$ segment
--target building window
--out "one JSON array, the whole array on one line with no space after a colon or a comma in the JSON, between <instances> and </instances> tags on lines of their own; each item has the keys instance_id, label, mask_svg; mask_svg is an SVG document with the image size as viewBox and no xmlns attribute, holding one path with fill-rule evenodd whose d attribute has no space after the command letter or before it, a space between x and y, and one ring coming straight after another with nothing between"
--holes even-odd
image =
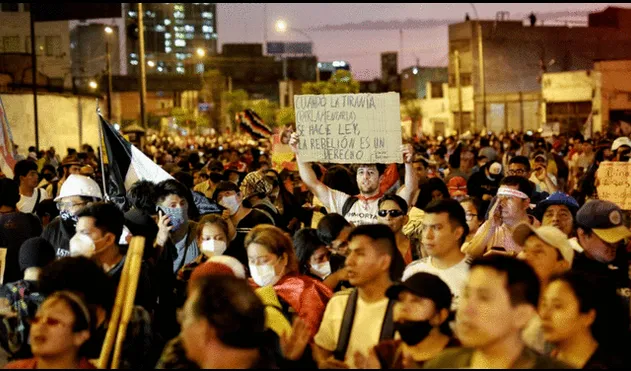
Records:
<instances>
[{"instance_id":1,"label":"building window","mask_svg":"<svg viewBox=\"0 0 631 371\"><path fill-rule=\"evenodd\" d=\"M213 32L213 28L212 26L208 26L204 25L203 27L202 25L202 31L205 33L211 33Z\"/></svg>"},{"instance_id":2,"label":"building window","mask_svg":"<svg viewBox=\"0 0 631 371\"><path fill-rule=\"evenodd\" d=\"M184 17L184 13L179 11L177 11L173 13L173 17L176 18L183 19Z\"/></svg>"},{"instance_id":3,"label":"building window","mask_svg":"<svg viewBox=\"0 0 631 371\"><path fill-rule=\"evenodd\" d=\"M176 39L174 44L175 44L176 47L184 47L186 46L186 42L185 40L177 39Z\"/></svg>"},{"instance_id":4,"label":"building window","mask_svg":"<svg viewBox=\"0 0 631 371\"><path fill-rule=\"evenodd\" d=\"M19 3L0 3L1 5L1 10L4 12L18 12L19 10Z\"/></svg>"},{"instance_id":5,"label":"building window","mask_svg":"<svg viewBox=\"0 0 631 371\"><path fill-rule=\"evenodd\" d=\"M155 28L156 31L159 32L163 32L165 31L165 27L162 25L157 25Z\"/></svg>"},{"instance_id":6,"label":"building window","mask_svg":"<svg viewBox=\"0 0 631 371\"><path fill-rule=\"evenodd\" d=\"M164 34L165 39L171 39L171 34L169 33L165 33L165 36Z\"/></svg>"},{"instance_id":7,"label":"building window","mask_svg":"<svg viewBox=\"0 0 631 371\"><path fill-rule=\"evenodd\" d=\"M131 60L130 63L132 65L138 65L138 61L136 60Z\"/></svg>"},{"instance_id":8,"label":"building window","mask_svg":"<svg viewBox=\"0 0 631 371\"><path fill-rule=\"evenodd\" d=\"M37 55L43 55L45 49L43 37L37 35L36 40L36 45ZM31 40L30 36L27 36L25 41L26 49L25 47L26 52L30 54L31 52Z\"/></svg>"},{"instance_id":9,"label":"building window","mask_svg":"<svg viewBox=\"0 0 631 371\"><path fill-rule=\"evenodd\" d=\"M185 71L184 67L177 67L176 70L177 73L184 74L185 72Z\"/></svg>"},{"instance_id":10,"label":"building window","mask_svg":"<svg viewBox=\"0 0 631 371\"><path fill-rule=\"evenodd\" d=\"M443 95L442 82L431 82L431 98L443 98Z\"/></svg>"},{"instance_id":11,"label":"building window","mask_svg":"<svg viewBox=\"0 0 631 371\"><path fill-rule=\"evenodd\" d=\"M201 17L207 19L212 19L213 17L212 13L210 12L202 12Z\"/></svg>"},{"instance_id":12,"label":"building window","mask_svg":"<svg viewBox=\"0 0 631 371\"><path fill-rule=\"evenodd\" d=\"M30 12L30 3L22 3L23 5L23 12Z\"/></svg>"},{"instance_id":13,"label":"building window","mask_svg":"<svg viewBox=\"0 0 631 371\"><path fill-rule=\"evenodd\" d=\"M5 53L17 53L22 52L23 49L21 48L20 43L20 37L18 36L4 36L3 39L3 48Z\"/></svg>"},{"instance_id":14,"label":"building window","mask_svg":"<svg viewBox=\"0 0 631 371\"><path fill-rule=\"evenodd\" d=\"M61 37L59 36L47 36L45 37L46 45L45 49L46 51L46 55L49 56L61 56L62 52L61 51Z\"/></svg>"},{"instance_id":15,"label":"building window","mask_svg":"<svg viewBox=\"0 0 631 371\"><path fill-rule=\"evenodd\" d=\"M167 46L166 48L165 46L165 53L170 53L172 50L172 48Z\"/></svg>"},{"instance_id":16,"label":"building window","mask_svg":"<svg viewBox=\"0 0 631 371\"><path fill-rule=\"evenodd\" d=\"M194 32L195 29L194 26L189 25L185 25L184 27L184 31L187 32Z\"/></svg>"}]
</instances>

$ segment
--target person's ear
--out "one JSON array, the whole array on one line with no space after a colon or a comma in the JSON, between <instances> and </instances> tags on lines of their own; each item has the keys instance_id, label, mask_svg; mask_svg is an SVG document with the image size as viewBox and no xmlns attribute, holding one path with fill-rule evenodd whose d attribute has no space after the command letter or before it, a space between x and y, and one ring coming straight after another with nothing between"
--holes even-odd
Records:
<instances>
[{"instance_id":1,"label":"person's ear","mask_svg":"<svg viewBox=\"0 0 631 371\"><path fill-rule=\"evenodd\" d=\"M430 319L430 323L433 327L437 327L444 323L447 319L449 316L449 310L445 308L442 308Z\"/></svg>"},{"instance_id":2,"label":"person's ear","mask_svg":"<svg viewBox=\"0 0 631 371\"><path fill-rule=\"evenodd\" d=\"M460 241L464 234L464 227L460 226L458 226L455 230L455 231L457 235L457 240Z\"/></svg>"},{"instance_id":3,"label":"person's ear","mask_svg":"<svg viewBox=\"0 0 631 371\"><path fill-rule=\"evenodd\" d=\"M409 221L409 217L407 214L403 216L403 225L407 225Z\"/></svg>"},{"instance_id":4,"label":"person's ear","mask_svg":"<svg viewBox=\"0 0 631 371\"><path fill-rule=\"evenodd\" d=\"M513 318L514 326L519 329L523 329L527 324L536 312L535 308L529 304L524 303L516 306L513 311Z\"/></svg>"},{"instance_id":5,"label":"person's ear","mask_svg":"<svg viewBox=\"0 0 631 371\"><path fill-rule=\"evenodd\" d=\"M380 265L380 269L385 271L389 271L392 263L392 256L389 255L384 253Z\"/></svg>"},{"instance_id":6,"label":"person's ear","mask_svg":"<svg viewBox=\"0 0 631 371\"><path fill-rule=\"evenodd\" d=\"M84 330L73 334L73 342L76 347L79 348L90 339L90 331L88 330Z\"/></svg>"},{"instance_id":7,"label":"person's ear","mask_svg":"<svg viewBox=\"0 0 631 371\"><path fill-rule=\"evenodd\" d=\"M563 260L557 261L555 265L555 273L559 273L559 274L567 271L570 270L571 267L568 261L564 259Z\"/></svg>"}]
</instances>

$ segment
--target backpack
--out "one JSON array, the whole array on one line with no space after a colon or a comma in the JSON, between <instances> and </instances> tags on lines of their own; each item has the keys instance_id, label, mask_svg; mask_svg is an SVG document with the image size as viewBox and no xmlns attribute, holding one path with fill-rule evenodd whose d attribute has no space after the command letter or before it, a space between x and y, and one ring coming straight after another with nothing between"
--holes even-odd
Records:
<instances>
[{"instance_id":1,"label":"backpack","mask_svg":"<svg viewBox=\"0 0 631 371\"><path fill-rule=\"evenodd\" d=\"M353 206L359 199L357 196L350 196L344 203L342 209L342 216L346 217L346 216L349 212Z\"/></svg>"},{"instance_id":2,"label":"backpack","mask_svg":"<svg viewBox=\"0 0 631 371\"><path fill-rule=\"evenodd\" d=\"M358 296L358 289L353 289L350 294L344 313L336 348L334 352L335 359L343 362L348 348L348 347L355 314ZM393 339L395 334L393 318L393 311L395 300L389 299L386 311L382 325L379 341L388 340Z\"/></svg>"}]
</instances>

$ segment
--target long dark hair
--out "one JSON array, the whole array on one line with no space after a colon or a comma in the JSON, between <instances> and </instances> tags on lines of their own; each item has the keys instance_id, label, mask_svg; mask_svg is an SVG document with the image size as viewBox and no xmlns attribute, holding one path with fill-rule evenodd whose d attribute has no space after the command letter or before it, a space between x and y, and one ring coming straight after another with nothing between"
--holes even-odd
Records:
<instances>
[{"instance_id":1,"label":"long dark hair","mask_svg":"<svg viewBox=\"0 0 631 371\"><path fill-rule=\"evenodd\" d=\"M421 191L418 198L415 206L423 211L432 200L432 194L434 190L440 191L445 199L449 199L450 197L448 189L445 183L442 179L438 178L430 178L425 186L421 188Z\"/></svg>"},{"instance_id":2,"label":"long dark hair","mask_svg":"<svg viewBox=\"0 0 631 371\"><path fill-rule=\"evenodd\" d=\"M302 274L308 274L310 271L310 259L314 252L320 248L326 248L326 244L319 239L316 229L308 228L297 231L293 238L293 242L297 259L298 259L299 271Z\"/></svg>"}]
</instances>

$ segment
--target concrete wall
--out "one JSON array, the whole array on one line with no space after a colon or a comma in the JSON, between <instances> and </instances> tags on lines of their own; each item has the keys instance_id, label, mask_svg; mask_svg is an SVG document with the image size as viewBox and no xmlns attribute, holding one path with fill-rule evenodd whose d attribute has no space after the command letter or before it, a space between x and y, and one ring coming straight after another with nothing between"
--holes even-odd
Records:
<instances>
[{"instance_id":1,"label":"concrete wall","mask_svg":"<svg viewBox=\"0 0 631 371\"><path fill-rule=\"evenodd\" d=\"M99 143L98 122L96 111L96 99L89 97L68 96L45 93L39 93L38 98L39 143L40 149L46 149L53 145L62 158L66 153L67 147L78 149L81 144L88 143L96 149ZM35 134L33 108L33 98L31 94L0 94L2 99L12 133L14 142L18 144L20 153L26 155L28 147L35 144Z\"/></svg>"},{"instance_id":2,"label":"concrete wall","mask_svg":"<svg viewBox=\"0 0 631 371\"><path fill-rule=\"evenodd\" d=\"M597 95L595 99L600 99L600 104L602 115L602 123L603 127L607 127L610 123L609 114L610 110L631 110L631 60L620 60L618 61L608 61L596 62L595 67L596 73L600 73L600 84L601 94Z\"/></svg>"},{"instance_id":3,"label":"concrete wall","mask_svg":"<svg viewBox=\"0 0 631 371\"><path fill-rule=\"evenodd\" d=\"M430 93L429 98L419 100L422 114L422 132L427 135L446 136L454 130L454 116L450 110L450 103L447 82L442 85L443 91L443 98L433 98ZM427 83L425 88L429 89L431 83Z\"/></svg>"}]
</instances>

